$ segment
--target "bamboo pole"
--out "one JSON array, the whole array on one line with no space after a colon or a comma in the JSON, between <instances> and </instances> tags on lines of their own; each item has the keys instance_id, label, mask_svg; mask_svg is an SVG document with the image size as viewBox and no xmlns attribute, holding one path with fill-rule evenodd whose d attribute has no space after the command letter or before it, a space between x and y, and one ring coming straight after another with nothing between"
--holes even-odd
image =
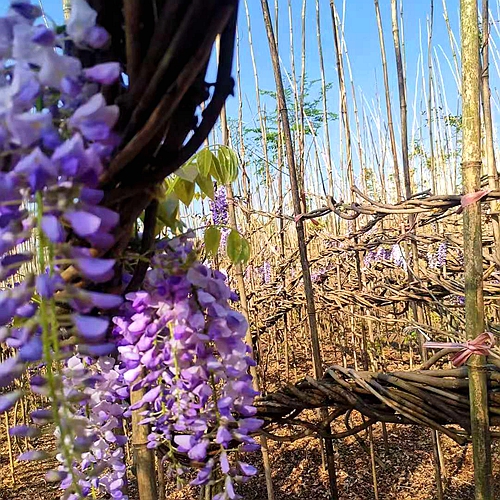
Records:
<instances>
[{"instance_id":1,"label":"bamboo pole","mask_svg":"<svg viewBox=\"0 0 500 500\"><path fill-rule=\"evenodd\" d=\"M481 161L479 46L478 11L477 0L461 0L460 21L461 25L463 135L462 163L464 190L466 194L480 190ZM493 500L491 449L489 429L488 399L486 373L484 369L485 357L473 355L469 363L470 408L473 446L475 494L476 500ZM474 203L464 208L463 226L464 250L465 304L466 335L469 340L484 332L484 305L482 279L483 266L482 247L481 209L480 203Z\"/></svg>"},{"instance_id":2,"label":"bamboo pole","mask_svg":"<svg viewBox=\"0 0 500 500\"><path fill-rule=\"evenodd\" d=\"M489 23L489 0L482 0L482 45L481 49L482 61L481 86L481 96L486 144L486 157L488 181L488 185L490 189L494 190L498 189L498 175L495 158L491 104L491 93L489 81L489 40L490 36ZM494 255L497 261L497 265L500 265L500 223L498 202L491 202L492 229L495 243L494 248Z\"/></svg>"},{"instance_id":3,"label":"bamboo pole","mask_svg":"<svg viewBox=\"0 0 500 500\"><path fill-rule=\"evenodd\" d=\"M148 425L143 425L139 423L144 419L141 413L141 408L132 412L132 439L133 459L136 471L137 484L140 500L158 500L158 494L156 481L155 458L154 451L147 448L149 431ZM140 401L144 395L144 389L140 389L136 391L131 391L130 399L132 405Z\"/></svg>"},{"instance_id":4,"label":"bamboo pole","mask_svg":"<svg viewBox=\"0 0 500 500\"><path fill-rule=\"evenodd\" d=\"M315 304L306 244L304 234L304 223L301 217L301 202L297 180L297 175L289 120L278 52L272 25L268 2L267 0L261 0L263 16L270 49L276 86L279 110L284 138L285 148L289 171L294 212L296 217L296 229L303 279L309 330L311 341L314 375L319 379L322 375L322 364ZM332 500L338 500L338 494L336 482L336 474L332 440L324 440L326 452L330 486L330 492Z\"/></svg>"},{"instance_id":5,"label":"bamboo pole","mask_svg":"<svg viewBox=\"0 0 500 500\"><path fill-rule=\"evenodd\" d=\"M317 35L318 51L320 75L322 88L323 121L324 132L326 168L327 170L329 194L333 195L333 173L331 153L331 149L328 114L327 91L327 87L325 73L323 53L323 48L321 36L320 7L320 0L316 0L316 21Z\"/></svg>"},{"instance_id":6,"label":"bamboo pole","mask_svg":"<svg viewBox=\"0 0 500 500\"><path fill-rule=\"evenodd\" d=\"M389 82L387 64L384 37L380 9L378 0L374 0L375 9L377 21L382 64L385 94L388 128L392 154L393 160L394 177L396 190L397 201L401 201L402 194L399 165L392 113L391 101L390 97Z\"/></svg>"},{"instance_id":7,"label":"bamboo pole","mask_svg":"<svg viewBox=\"0 0 500 500\"><path fill-rule=\"evenodd\" d=\"M431 0L428 28L428 55L427 53L428 61L428 84L427 107L427 113L429 133L429 167L431 175L432 188L433 194L437 194L438 187L437 178L437 174L435 166L434 146L433 123L433 111L432 107L433 101L433 74L432 57L431 52L433 31L434 5L433 0Z\"/></svg>"},{"instance_id":8,"label":"bamboo pole","mask_svg":"<svg viewBox=\"0 0 500 500\"><path fill-rule=\"evenodd\" d=\"M65 22L67 22L69 19L71 11L71 0L63 0L62 2L63 14Z\"/></svg>"}]
</instances>

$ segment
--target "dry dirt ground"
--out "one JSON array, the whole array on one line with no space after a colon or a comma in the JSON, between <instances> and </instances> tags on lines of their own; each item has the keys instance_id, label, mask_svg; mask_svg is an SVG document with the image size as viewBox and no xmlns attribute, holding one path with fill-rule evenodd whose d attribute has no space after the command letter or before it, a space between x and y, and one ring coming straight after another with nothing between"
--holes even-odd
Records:
<instances>
[{"instance_id":1,"label":"dry dirt ground","mask_svg":"<svg viewBox=\"0 0 500 500\"><path fill-rule=\"evenodd\" d=\"M376 426L374 434L375 451L381 463L377 465L377 479L380 500L436 500L431 438L429 430L412 427L398 427L390 425L388 431L388 449L386 451L380 428ZM310 439L290 444L271 443L271 454L276 500L327 499L327 476L321 465L321 455L316 440ZM11 479L6 443L4 439L0 445L0 500L50 500L58 498L57 489L44 481L44 473L50 464L46 462L16 464L14 486ZM360 446L353 437L336 444L339 492L341 500L370 500L375 499L369 455ZM461 448L446 438L442 438L448 478L444 498L448 500L466 500L473 499L472 457L470 448ZM266 494L263 473L238 489L245 500L265 500ZM167 487L167 500L198 500L198 493L187 488L178 492L171 483ZM493 444L496 491L500 493L500 446ZM138 500L131 485L131 500ZM253 462L260 465L259 455L255 455ZM2 436L6 435L2 427Z\"/></svg>"},{"instance_id":2,"label":"dry dirt ground","mask_svg":"<svg viewBox=\"0 0 500 500\"><path fill-rule=\"evenodd\" d=\"M437 500L430 430L411 426L387 425L388 439L385 444L380 424L373 427L375 454L377 458L376 473L380 500ZM323 469L318 441L314 439L305 439L291 444L271 442L270 451L276 500L320 500L329 498L327 491L327 475ZM44 473L50 466L49 462L29 463L17 463L15 467L15 484L11 478L3 418L0 425L0 500L50 500L59 498L57 488L44 482ZM353 436L335 443L339 494L341 500L375 500L370 457L367 451L369 445L363 434L364 449ZM442 447L446 462L445 500L473 500L472 447L460 447L445 437L441 437ZM249 460L259 467L260 473L247 484L237 489L245 500L266 500L266 491L259 453ZM173 483L168 483L166 499L171 500L199 500L199 493L187 487L178 492ZM496 498L500 498L500 442L493 444L493 455ZM279 383L281 376L271 371L267 373L270 389ZM401 367L397 354L391 364L391 353L385 353L389 363L388 370ZM137 500L133 476L130 472L130 500ZM307 370L307 359L296 359L301 371ZM41 441L39 446L47 449L49 443Z\"/></svg>"}]
</instances>

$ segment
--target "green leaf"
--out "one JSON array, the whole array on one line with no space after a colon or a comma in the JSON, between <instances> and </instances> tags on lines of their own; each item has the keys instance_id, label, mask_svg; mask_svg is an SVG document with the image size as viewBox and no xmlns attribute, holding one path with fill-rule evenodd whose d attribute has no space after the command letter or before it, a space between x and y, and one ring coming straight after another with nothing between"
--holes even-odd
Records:
<instances>
[{"instance_id":1,"label":"green leaf","mask_svg":"<svg viewBox=\"0 0 500 500\"><path fill-rule=\"evenodd\" d=\"M166 227L170 228L172 229L176 227L178 221L179 207L179 200L175 194L176 193L171 193L158 205L157 221L156 234L158 234Z\"/></svg>"},{"instance_id":2,"label":"green leaf","mask_svg":"<svg viewBox=\"0 0 500 500\"><path fill-rule=\"evenodd\" d=\"M177 176L189 182L194 182L198 174L198 166L193 158L192 160L185 164L175 172Z\"/></svg>"},{"instance_id":3,"label":"green leaf","mask_svg":"<svg viewBox=\"0 0 500 500\"><path fill-rule=\"evenodd\" d=\"M248 242L245 238L241 237L242 248L240 254L240 262L242 263L246 263L249 261L250 255L250 246Z\"/></svg>"},{"instance_id":4,"label":"green leaf","mask_svg":"<svg viewBox=\"0 0 500 500\"><path fill-rule=\"evenodd\" d=\"M204 237L204 241L207 254L215 256L217 253L219 248L221 237L220 229L215 226L209 226L205 232Z\"/></svg>"},{"instance_id":5,"label":"green leaf","mask_svg":"<svg viewBox=\"0 0 500 500\"><path fill-rule=\"evenodd\" d=\"M196 183L204 194L213 200L215 195L214 192L214 187L213 182L210 176L206 177L205 177L200 174L199 174L196 179Z\"/></svg>"},{"instance_id":6,"label":"green leaf","mask_svg":"<svg viewBox=\"0 0 500 500\"><path fill-rule=\"evenodd\" d=\"M216 162L216 158L212 152L207 148L200 151L196 156L196 161L198 169L199 174L200 174L204 177L209 177L209 175L212 171L213 165Z\"/></svg>"},{"instance_id":7,"label":"green leaf","mask_svg":"<svg viewBox=\"0 0 500 500\"><path fill-rule=\"evenodd\" d=\"M213 160L211 167L211 174L220 185L226 185L226 175L218 159L214 155L213 157L214 162Z\"/></svg>"},{"instance_id":8,"label":"green leaf","mask_svg":"<svg viewBox=\"0 0 500 500\"><path fill-rule=\"evenodd\" d=\"M186 180L182 178L178 177L175 182L174 187L174 191L180 200L187 206L189 206L194 196L195 184Z\"/></svg>"},{"instance_id":9,"label":"green leaf","mask_svg":"<svg viewBox=\"0 0 500 500\"><path fill-rule=\"evenodd\" d=\"M238 158L235 152L231 149L225 146L220 146L218 151L217 158L220 165L221 178L220 182L225 185L227 185L233 182L237 179L238 175Z\"/></svg>"},{"instance_id":10,"label":"green leaf","mask_svg":"<svg viewBox=\"0 0 500 500\"><path fill-rule=\"evenodd\" d=\"M226 247L226 251L229 258L234 264L241 262L241 258L240 258L242 251L243 244L242 243L242 239L238 231L232 229L227 239Z\"/></svg>"}]
</instances>

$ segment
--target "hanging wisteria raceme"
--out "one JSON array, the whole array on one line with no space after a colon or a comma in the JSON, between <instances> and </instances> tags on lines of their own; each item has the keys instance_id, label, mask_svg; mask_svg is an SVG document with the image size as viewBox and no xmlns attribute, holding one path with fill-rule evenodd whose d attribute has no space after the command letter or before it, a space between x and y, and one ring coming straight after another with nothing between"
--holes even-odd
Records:
<instances>
[{"instance_id":1,"label":"hanging wisteria raceme","mask_svg":"<svg viewBox=\"0 0 500 500\"><path fill-rule=\"evenodd\" d=\"M122 493L126 480L126 469L123 446L127 440L123 433L123 418L127 407L126 400L129 394L128 387L124 382L122 372L118 368L114 359L110 357L101 357L96 360L89 356L75 355L68 360L62 373L63 391L68 401L73 401L74 420L73 424L79 427L76 447L82 450L81 459L73 462L73 466L70 474L62 456L57 457L62 463L56 473L50 472L48 480L52 474L57 479L62 478L61 488L65 489L72 487L72 475L78 478L78 482L81 487L83 496L95 497L101 493L107 493L114 499L126 500L128 496ZM73 494L73 498L79 498Z\"/></svg>"},{"instance_id":2,"label":"hanging wisteria raceme","mask_svg":"<svg viewBox=\"0 0 500 500\"><path fill-rule=\"evenodd\" d=\"M86 390L77 390L85 373L79 373L76 381L68 360L74 351L93 356L104 356L115 350L115 344L106 340L109 320L95 311L117 308L123 300L117 296L88 291L82 287L66 286L60 272L71 264L86 282L103 283L113 276L114 260L95 258L96 252L109 249L115 241L111 233L118 223L118 214L99 205L104 194L95 187L118 141L112 130L118 118L118 106L108 106L100 90L101 86L116 82L121 75L118 63L104 63L84 70L78 59L63 54L61 49L68 37L80 48L97 48L108 42L108 33L95 25L97 15L84 0L74 0L66 35L35 21L41 17L40 8L27 2L12 2L6 16L0 18L0 55L2 67L0 78L0 277L3 280L16 274L25 263L40 271L37 275L29 274L20 284L0 292L1 314L0 341L13 349L14 354L0 365L0 388L7 387L24 372L29 363L43 363L45 371L31 378L32 390L49 398L51 407L34 411L31 416L36 423L54 422L58 439L59 457L68 473L64 481L67 498L82 498L88 495L81 484L82 474L75 474L75 466L94 444L87 424L81 426L81 415L75 412L74 401L86 400ZM0 398L0 412L9 410L22 395L21 391L3 392ZM36 236L36 255L18 251L19 245ZM28 452L22 459L41 458L41 452ZM26 435L35 432L31 427L14 431ZM61 304L68 312L62 315L58 309ZM61 366L67 366L61 375Z\"/></svg>"},{"instance_id":3,"label":"hanging wisteria raceme","mask_svg":"<svg viewBox=\"0 0 500 500\"><path fill-rule=\"evenodd\" d=\"M374 264L378 262L382 263L385 262L392 262L396 266L405 269L407 268L407 264L406 259L400 245L395 243L392 247L384 247L382 246L378 247L376 251L372 250L368 251L364 257L363 262L365 268L369 268Z\"/></svg>"},{"instance_id":4,"label":"hanging wisteria raceme","mask_svg":"<svg viewBox=\"0 0 500 500\"><path fill-rule=\"evenodd\" d=\"M229 218L228 211L228 204L226 188L224 186L218 187L214 182L214 199L209 204L212 215L212 221L215 226L220 226L221 234L221 245L224 247L226 243L230 230L227 226Z\"/></svg>"},{"instance_id":5,"label":"hanging wisteria raceme","mask_svg":"<svg viewBox=\"0 0 500 500\"><path fill-rule=\"evenodd\" d=\"M144 398L130 409L142 409L145 423L151 424L148 447L154 448L163 445L172 463L176 464L175 453L184 453L193 461L206 463L192 484L201 485L212 481L215 469L222 473L225 491L215 496L214 500L236 498L232 481L241 480L256 473L255 468L239 459L241 453L259 449L251 434L258 430L262 422L256 418L253 401L256 396L248 370L253 363L250 349L244 342L247 326L245 318L229 306L236 297L226 284L224 275L199 263L191 238L185 235L161 244L145 279L144 290L129 294L123 316L116 317L114 333L119 344L120 360L126 368L124 378L134 391L141 388L145 391ZM228 456L230 450L237 452L235 463L231 465ZM182 474L182 467L177 463L176 474Z\"/></svg>"},{"instance_id":6,"label":"hanging wisteria raceme","mask_svg":"<svg viewBox=\"0 0 500 500\"><path fill-rule=\"evenodd\" d=\"M261 284L266 284L270 283L271 279L271 264L267 261L265 261L262 265L255 268L256 273L260 280Z\"/></svg>"},{"instance_id":7,"label":"hanging wisteria raceme","mask_svg":"<svg viewBox=\"0 0 500 500\"><path fill-rule=\"evenodd\" d=\"M434 251L435 246L430 245L427 252L427 260L429 268L437 270L442 268L446 265L447 261L448 247L446 241L441 241L438 246L436 250Z\"/></svg>"}]
</instances>

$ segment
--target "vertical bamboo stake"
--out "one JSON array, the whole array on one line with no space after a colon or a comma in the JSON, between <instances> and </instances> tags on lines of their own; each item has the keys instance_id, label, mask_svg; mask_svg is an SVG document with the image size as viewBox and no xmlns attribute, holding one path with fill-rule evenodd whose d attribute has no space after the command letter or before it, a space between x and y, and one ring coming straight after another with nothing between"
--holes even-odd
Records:
<instances>
[{"instance_id":1,"label":"vertical bamboo stake","mask_svg":"<svg viewBox=\"0 0 500 500\"><path fill-rule=\"evenodd\" d=\"M71 0L63 0L62 3L63 9L63 13L65 22L67 22L69 19L71 11Z\"/></svg>"},{"instance_id":2,"label":"vertical bamboo stake","mask_svg":"<svg viewBox=\"0 0 500 500\"><path fill-rule=\"evenodd\" d=\"M429 165L431 176L433 194L437 194L438 187L437 180L437 173L435 167L434 147L433 126L433 112L432 108L433 98L433 71L431 50L432 44L434 11L433 6L433 0L431 0L428 30L428 77L427 114L429 130L429 145L430 161Z\"/></svg>"},{"instance_id":3,"label":"vertical bamboo stake","mask_svg":"<svg viewBox=\"0 0 500 500\"><path fill-rule=\"evenodd\" d=\"M253 69L256 94L256 103L258 116L261 129L261 138L263 158L265 165L266 178L268 210L270 209L270 189L272 189L272 185L270 180L269 163L267 141L267 133L261 105L259 80L257 66L254 49L251 24L250 15L247 0L244 1L246 16L248 30L248 40L250 51Z\"/></svg>"},{"instance_id":4,"label":"vertical bamboo stake","mask_svg":"<svg viewBox=\"0 0 500 500\"><path fill-rule=\"evenodd\" d=\"M355 184L352 160L352 152L350 126L347 105L347 94L346 90L342 55L340 43L339 28L337 22L337 12L334 0L330 0L331 13L332 17L333 29L337 67L337 73L339 81L339 86L341 98L341 105L342 123L346 140L346 149L347 161L348 185L350 193L349 199L354 201L353 192L353 188Z\"/></svg>"},{"instance_id":5,"label":"vertical bamboo stake","mask_svg":"<svg viewBox=\"0 0 500 500\"><path fill-rule=\"evenodd\" d=\"M480 190L481 163L479 48L478 11L477 0L461 0L460 22L461 26L463 125L463 144L462 161L464 192L469 193ZM488 399L486 373L484 367L486 359L482 356L473 355L470 359L469 366L470 405L473 446L475 494L476 500L493 500L491 449L489 429ZM483 267L482 246L481 207L477 202L465 207L463 221L466 335L468 339L473 339L484 331L484 306L482 280Z\"/></svg>"},{"instance_id":6,"label":"vertical bamboo stake","mask_svg":"<svg viewBox=\"0 0 500 500\"><path fill-rule=\"evenodd\" d=\"M406 87L404 69L401 50L401 43L399 33L397 0L391 0L392 27L398 80L401 122L401 139L403 166L403 174L406 199L410 198L412 194L412 183L409 166L407 114ZM431 430L432 435L436 485L437 489L437 496L438 500L443 500L443 489L441 473L441 465L438 450L439 436L436 431ZM411 243L412 265L412 269L409 268L408 280L412 281L412 275L419 276L418 250L416 242L413 238ZM420 305L413 301L411 305L414 319L420 323L422 319L422 313ZM415 219L415 215L410 215L408 220L410 228L414 226ZM422 347L422 338L419 334L419 341L424 360L426 356L425 350Z\"/></svg>"},{"instance_id":7,"label":"vertical bamboo stake","mask_svg":"<svg viewBox=\"0 0 500 500\"><path fill-rule=\"evenodd\" d=\"M4 411L5 429L8 449L9 463L11 477L13 487L15 484L15 470L13 454L12 446L12 442L10 434L9 415L9 411Z\"/></svg>"},{"instance_id":8,"label":"vertical bamboo stake","mask_svg":"<svg viewBox=\"0 0 500 500\"><path fill-rule=\"evenodd\" d=\"M481 95L486 142L486 156L488 180L488 184L489 188L494 190L498 189L498 175L495 158L491 104L491 93L489 81L489 40L490 36L489 23L489 0L482 0L482 63L481 86ZM494 255L497 261L497 265L500 265L500 231L499 208L497 202L491 202L491 209L493 234L495 243L494 248Z\"/></svg>"},{"instance_id":9,"label":"vertical bamboo stake","mask_svg":"<svg viewBox=\"0 0 500 500\"><path fill-rule=\"evenodd\" d=\"M274 500L274 490L272 480L272 473L270 464L267 438L261 435L260 439L262 456L266 482L268 500ZM248 307L244 276L242 265L239 263L235 265L236 276L242 313L249 323ZM235 211L233 190L231 184L226 186L228 202L228 213L230 226L236 230L238 229ZM226 109L224 105L221 110L220 118L222 133L222 145L229 145L229 133L227 121ZM258 373L256 367L253 366L249 368L253 379L253 383L255 390L260 392L260 387ZM246 336L246 341L249 346L252 346L252 338L249 326ZM217 55L219 55L219 45L220 39L217 38L216 43Z\"/></svg>"},{"instance_id":10,"label":"vertical bamboo stake","mask_svg":"<svg viewBox=\"0 0 500 500\"><path fill-rule=\"evenodd\" d=\"M303 279L309 328L310 332L314 373L318 380L322 375L322 364L315 304L306 244L304 234L304 221L300 218L301 210L301 203L298 185L291 132L279 59L269 8L268 0L261 0L262 10L271 54L277 93L277 98L284 138L286 154L290 175L291 189L294 211L296 218L296 229ZM332 500L338 500L333 444L330 439L324 441L326 451L330 485L330 492Z\"/></svg>"},{"instance_id":11,"label":"vertical bamboo stake","mask_svg":"<svg viewBox=\"0 0 500 500\"><path fill-rule=\"evenodd\" d=\"M385 46L381 16L378 0L374 0L375 9L377 21L381 54L383 73L385 92L386 108L387 112L388 128L390 140L393 159L394 175L397 201L400 201L402 194L398 159L397 150L392 113L389 85Z\"/></svg>"},{"instance_id":12,"label":"vertical bamboo stake","mask_svg":"<svg viewBox=\"0 0 500 500\"><path fill-rule=\"evenodd\" d=\"M333 180L332 165L331 150L329 128L327 94L327 90L324 63L321 34L320 11L320 5L319 0L316 0L316 20L317 34L318 50L320 74L322 89L323 120L324 132L326 166L328 179L329 194L333 195Z\"/></svg>"}]
</instances>

